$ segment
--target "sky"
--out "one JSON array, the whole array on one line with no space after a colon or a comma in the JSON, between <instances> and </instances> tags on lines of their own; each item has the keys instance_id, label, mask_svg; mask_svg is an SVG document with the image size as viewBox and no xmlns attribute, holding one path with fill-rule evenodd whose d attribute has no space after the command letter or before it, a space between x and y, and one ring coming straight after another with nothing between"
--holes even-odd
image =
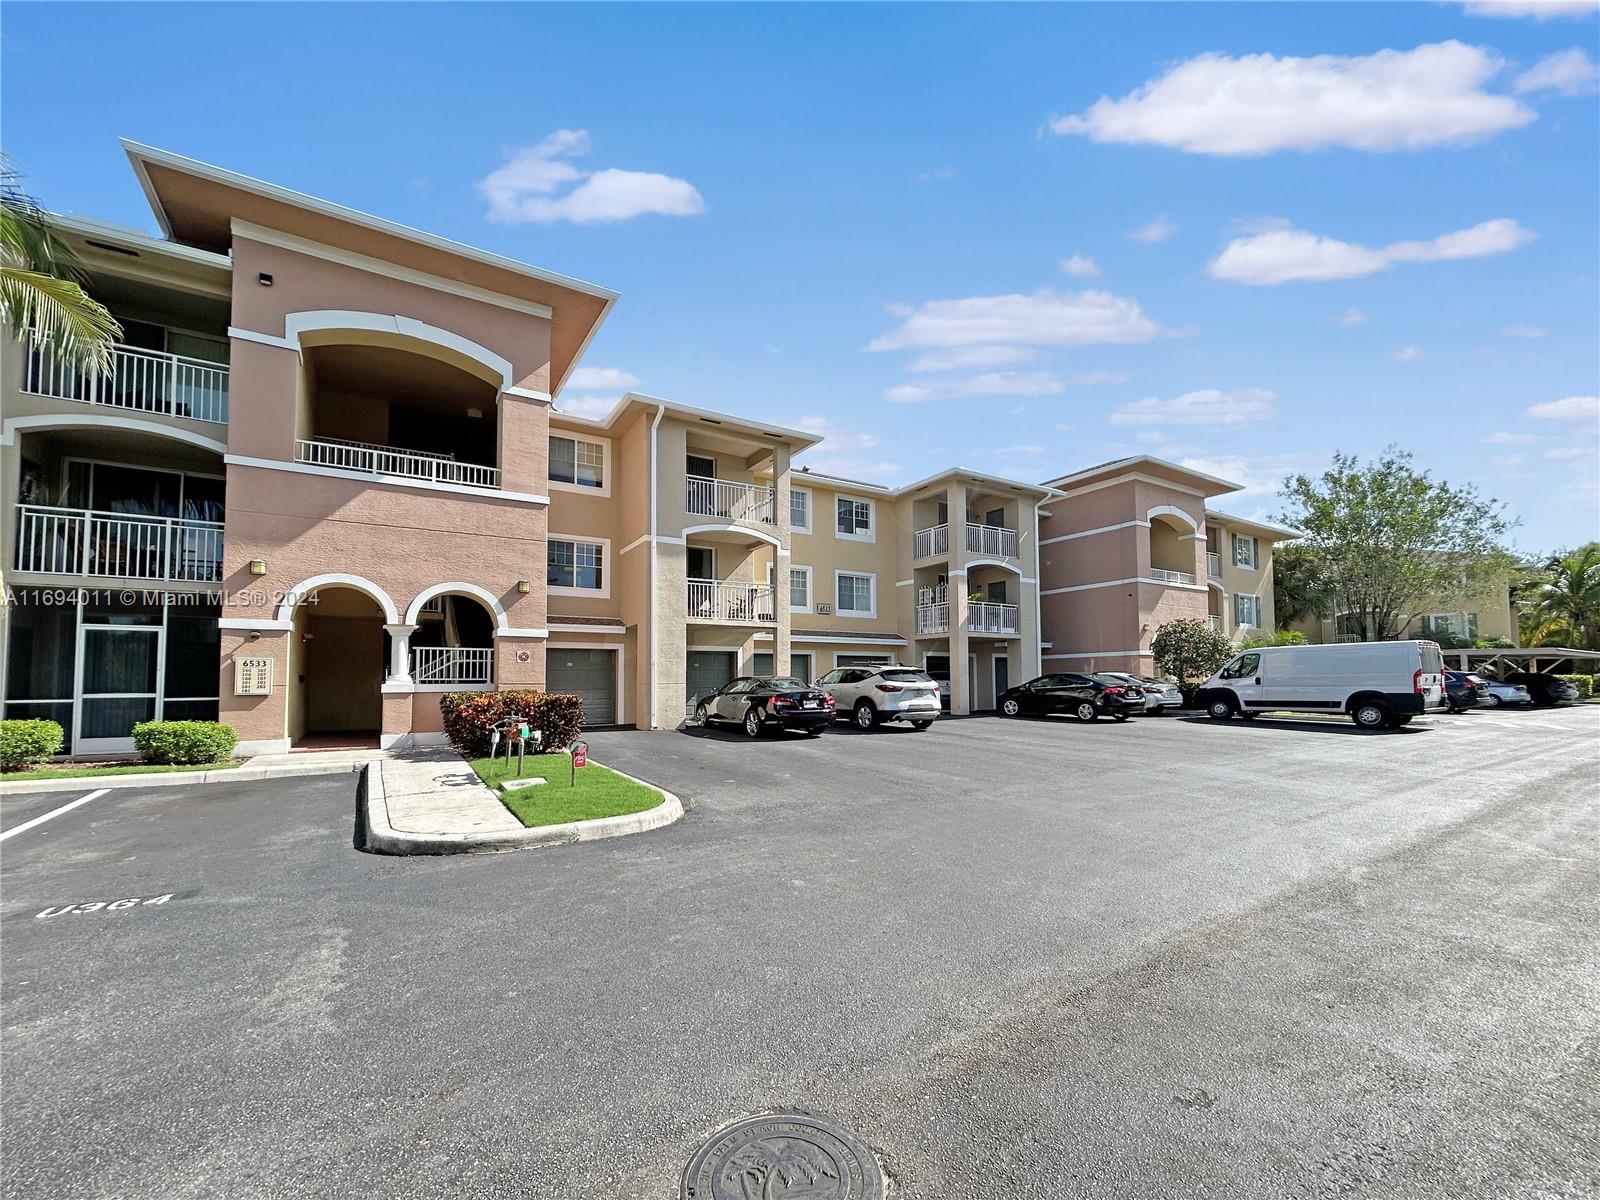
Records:
<instances>
[{"instance_id":1,"label":"sky","mask_svg":"<svg viewBox=\"0 0 1600 1200\"><path fill-rule=\"evenodd\" d=\"M1277 516L1284 475L1322 470L1336 449L1369 457L1397 444L1438 477L1506 502L1516 549L1535 555L1600 537L1600 23L1595 4L1421 2L1400 4L732 5L6 4L0 24L0 140L46 206L156 230L116 139L125 136L616 289L622 296L556 406L594 416L628 388L824 434L812 468L894 485L953 466L1038 482L1124 455L1152 453L1246 485L1217 503L1244 516Z\"/></svg>"}]
</instances>

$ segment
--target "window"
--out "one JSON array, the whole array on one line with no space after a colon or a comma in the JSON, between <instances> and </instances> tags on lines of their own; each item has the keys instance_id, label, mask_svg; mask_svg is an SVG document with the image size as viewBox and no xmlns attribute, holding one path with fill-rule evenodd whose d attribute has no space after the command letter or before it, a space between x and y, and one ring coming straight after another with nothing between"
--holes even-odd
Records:
<instances>
[{"instance_id":1,"label":"window","mask_svg":"<svg viewBox=\"0 0 1600 1200\"><path fill-rule=\"evenodd\" d=\"M1221 674L1223 678L1239 678L1254 677L1260 672L1260 654L1252 652L1244 655L1235 660L1225 668Z\"/></svg>"},{"instance_id":2,"label":"window","mask_svg":"<svg viewBox=\"0 0 1600 1200\"><path fill-rule=\"evenodd\" d=\"M588 591L605 591L603 567L604 547L600 543L553 539L548 540L548 587Z\"/></svg>"},{"instance_id":3,"label":"window","mask_svg":"<svg viewBox=\"0 0 1600 1200\"><path fill-rule=\"evenodd\" d=\"M713 547L689 546L686 549L686 558L687 578L694 580L716 580L715 551Z\"/></svg>"},{"instance_id":4,"label":"window","mask_svg":"<svg viewBox=\"0 0 1600 1200\"><path fill-rule=\"evenodd\" d=\"M716 478L716 460L712 457L690 453L686 455L686 474L694 477L712 479Z\"/></svg>"},{"instance_id":5,"label":"window","mask_svg":"<svg viewBox=\"0 0 1600 1200\"><path fill-rule=\"evenodd\" d=\"M1254 570L1257 566L1257 540L1253 537L1233 533L1233 559L1236 566Z\"/></svg>"},{"instance_id":6,"label":"window","mask_svg":"<svg viewBox=\"0 0 1600 1200\"><path fill-rule=\"evenodd\" d=\"M877 654L857 654L835 653L836 668L855 668L860 670L858 675L853 671L854 678L846 677L841 682L858 682L873 673L879 668L894 663L892 656Z\"/></svg>"},{"instance_id":7,"label":"window","mask_svg":"<svg viewBox=\"0 0 1600 1200\"><path fill-rule=\"evenodd\" d=\"M790 611L809 612L811 608L811 567L790 565Z\"/></svg>"},{"instance_id":8,"label":"window","mask_svg":"<svg viewBox=\"0 0 1600 1200\"><path fill-rule=\"evenodd\" d=\"M1260 619L1260 601L1258 596L1246 594L1235 594L1235 625L1242 627L1259 627Z\"/></svg>"},{"instance_id":9,"label":"window","mask_svg":"<svg viewBox=\"0 0 1600 1200\"><path fill-rule=\"evenodd\" d=\"M867 541L873 540L873 504L869 501L857 500L839 496L836 500L836 536Z\"/></svg>"},{"instance_id":10,"label":"window","mask_svg":"<svg viewBox=\"0 0 1600 1200\"><path fill-rule=\"evenodd\" d=\"M603 443L581 439L551 435L550 441L549 481L586 488L601 489L605 488L605 447Z\"/></svg>"},{"instance_id":11,"label":"window","mask_svg":"<svg viewBox=\"0 0 1600 1200\"><path fill-rule=\"evenodd\" d=\"M838 572L836 576L836 611L840 616L875 617L875 575L862 573Z\"/></svg>"},{"instance_id":12,"label":"window","mask_svg":"<svg viewBox=\"0 0 1600 1200\"><path fill-rule=\"evenodd\" d=\"M811 529L810 513L811 509L811 493L808 489L790 488L790 522L792 531L809 533Z\"/></svg>"}]
</instances>

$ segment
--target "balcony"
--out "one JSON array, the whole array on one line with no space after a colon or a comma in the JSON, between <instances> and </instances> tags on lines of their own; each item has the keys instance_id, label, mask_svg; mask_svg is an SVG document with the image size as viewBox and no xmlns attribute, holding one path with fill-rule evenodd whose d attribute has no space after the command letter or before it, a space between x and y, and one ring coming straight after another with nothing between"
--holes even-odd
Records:
<instances>
[{"instance_id":1,"label":"balcony","mask_svg":"<svg viewBox=\"0 0 1600 1200\"><path fill-rule=\"evenodd\" d=\"M1206 552L1206 568L1208 579L1221 580L1221 567L1220 554L1216 552Z\"/></svg>"},{"instance_id":2,"label":"balcony","mask_svg":"<svg viewBox=\"0 0 1600 1200\"><path fill-rule=\"evenodd\" d=\"M966 529L966 547L968 553L987 557L1008 558L1018 558L1018 536L1016 530L968 522Z\"/></svg>"},{"instance_id":3,"label":"balcony","mask_svg":"<svg viewBox=\"0 0 1600 1200\"><path fill-rule=\"evenodd\" d=\"M966 625L967 631L988 634L1016 634L1020 632L1019 605L988 602L974 602L969 604Z\"/></svg>"},{"instance_id":4,"label":"balcony","mask_svg":"<svg viewBox=\"0 0 1600 1200\"><path fill-rule=\"evenodd\" d=\"M914 557L919 559L942 555L948 553L948 524L941 524L914 532Z\"/></svg>"},{"instance_id":5,"label":"balcony","mask_svg":"<svg viewBox=\"0 0 1600 1200\"><path fill-rule=\"evenodd\" d=\"M222 579L223 523L31 505L18 505L18 535L15 569L20 572L175 582L215 583Z\"/></svg>"},{"instance_id":6,"label":"balcony","mask_svg":"<svg viewBox=\"0 0 1600 1200\"><path fill-rule=\"evenodd\" d=\"M1193 585L1196 581L1195 574L1188 572L1156 568L1152 568L1150 572L1151 578L1160 582L1174 584L1184 584Z\"/></svg>"},{"instance_id":7,"label":"balcony","mask_svg":"<svg viewBox=\"0 0 1600 1200\"><path fill-rule=\"evenodd\" d=\"M691 475L686 478L685 508L688 513L722 518L727 520L775 524L773 487Z\"/></svg>"},{"instance_id":8,"label":"balcony","mask_svg":"<svg viewBox=\"0 0 1600 1200\"><path fill-rule=\"evenodd\" d=\"M469 647L417 647L412 650L412 677L415 684L448 685L486 685L492 682L493 649Z\"/></svg>"},{"instance_id":9,"label":"balcony","mask_svg":"<svg viewBox=\"0 0 1600 1200\"><path fill-rule=\"evenodd\" d=\"M1222 615L1210 614L1207 618L1207 622L1209 627L1212 631L1220 633L1224 632L1224 623Z\"/></svg>"},{"instance_id":10,"label":"balcony","mask_svg":"<svg viewBox=\"0 0 1600 1200\"><path fill-rule=\"evenodd\" d=\"M691 578L687 580L686 615L689 620L740 623L771 623L775 621L773 590L769 585L720 580Z\"/></svg>"},{"instance_id":11,"label":"balcony","mask_svg":"<svg viewBox=\"0 0 1600 1200\"><path fill-rule=\"evenodd\" d=\"M123 410L192 419L224 424L228 421L229 367L213 362L122 345L114 347L111 373L104 376L85 374L58 357L52 344L25 337L28 347L22 390L33 394Z\"/></svg>"},{"instance_id":12,"label":"balcony","mask_svg":"<svg viewBox=\"0 0 1600 1200\"><path fill-rule=\"evenodd\" d=\"M941 600L918 604L916 611L916 632L919 635L940 634L949 632L949 606L947 601Z\"/></svg>"},{"instance_id":13,"label":"balcony","mask_svg":"<svg viewBox=\"0 0 1600 1200\"><path fill-rule=\"evenodd\" d=\"M494 490L499 487L500 473L498 468L456 460L453 455L389 447L339 439L296 439L295 462L346 470L376 477L388 477Z\"/></svg>"}]
</instances>

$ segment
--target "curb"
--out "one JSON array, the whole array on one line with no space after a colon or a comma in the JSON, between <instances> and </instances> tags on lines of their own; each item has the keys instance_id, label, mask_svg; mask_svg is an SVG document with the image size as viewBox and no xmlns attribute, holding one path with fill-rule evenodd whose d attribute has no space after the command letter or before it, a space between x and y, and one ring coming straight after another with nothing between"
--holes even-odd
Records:
<instances>
[{"instance_id":1,"label":"curb","mask_svg":"<svg viewBox=\"0 0 1600 1200\"><path fill-rule=\"evenodd\" d=\"M505 832L475 833L420 833L397 830L390 824L380 762L361 766L357 807L364 835L362 849L370 853L400 856L487 853L597 840L641 833L677 822L685 813L679 797L663 788L619 771L615 772L662 793L663 803L642 812Z\"/></svg>"},{"instance_id":2,"label":"curb","mask_svg":"<svg viewBox=\"0 0 1600 1200\"><path fill-rule=\"evenodd\" d=\"M335 764L310 764L263 768L240 767L216 771L204 771L93 776L64 779L49 779L33 782L23 779L0 782L0 797L8 794L138 787L166 787L235 781L256 781L266 779L299 777L350 772L362 764L348 762Z\"/></svg>"}]
</instances>

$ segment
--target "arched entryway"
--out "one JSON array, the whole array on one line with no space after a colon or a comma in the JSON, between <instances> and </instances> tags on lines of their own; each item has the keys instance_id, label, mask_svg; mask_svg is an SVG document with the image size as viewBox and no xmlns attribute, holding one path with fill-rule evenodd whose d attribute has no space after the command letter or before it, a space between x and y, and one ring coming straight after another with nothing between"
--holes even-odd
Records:
<instances>
[{"instance_id":1,"label":"arched entryway","mask_svg":"<svg viewBox=\"0 0 1600 1200\"><path fill-rule=\"evenodd\" d=\"M300 593L292 612L292 657L287 719L290 741L298 747L378 747L383 720L382 689L390 656L389 633L385 630L390 607L362 588L343 583L325 583Z\"/></svg>"}]
</instances>

